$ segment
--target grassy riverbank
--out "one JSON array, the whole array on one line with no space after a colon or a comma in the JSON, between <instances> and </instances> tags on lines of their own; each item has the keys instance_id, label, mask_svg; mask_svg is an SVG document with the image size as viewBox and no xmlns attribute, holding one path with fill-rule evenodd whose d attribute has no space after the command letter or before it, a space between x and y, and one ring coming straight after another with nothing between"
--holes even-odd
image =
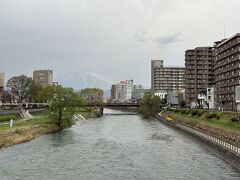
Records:
<instances>
[{"instance_id":1,"label":"grassy riverbank","mask_svg":"<svg viewBox=\"0 0 240 180\"><path fill-rule=\"evenodd\" d=\"M26 142L36 138L44 134L57 132L63 130L57 126L55 122L51 118L49 113L42 113L44 114L40 114L29 120L16 120L12 128L10 128L8 124L0 125L0 148L9 146ZM87 119L97 117L98 114L94 111L89 111L82 109L78 112Z\"/></svg>"},{"instance_id":2,"label":"grassy riverbank","mask_svg":"<svg viewBox=\"0 0 240 180\"><path fill-rule=\"evenodd\" d=\"M49 116L45 115L41 115L29 120L17 120L14 124L12 128L9 127L9 125L1 125L0 128L0 147L5 147L25 142L29 141L43 134L55 132L59 131L60 129L51 119Z\"/></svg>"},{"instance_id":3,"label":"grassy riverbank","mask_svg":"<svg viewBox=\"0 0 240 180\"><path fill-rule=\"evenodd\" d=\"M239 115L238 113L232 112L213 112L201 110L181 109L177 109L173 110L168 110L168 111L164 113L164 115L172 118L175 122L190 126L201 131L203 131L211 135L213 135L230 142L234 142L235 143L240 144L240 122L236 119Z\"/></svg>"}]
</instances>

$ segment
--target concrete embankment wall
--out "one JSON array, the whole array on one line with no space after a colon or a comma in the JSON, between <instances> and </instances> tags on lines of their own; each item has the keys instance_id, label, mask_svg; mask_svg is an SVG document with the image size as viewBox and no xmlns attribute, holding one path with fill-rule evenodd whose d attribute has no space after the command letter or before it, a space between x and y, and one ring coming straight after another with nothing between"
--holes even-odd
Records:
<instances>
[{"instance_id":1,"label":"concrete embankment wall","mask_svg":"<svg viewBox=\"0 0 240 180\"><path fill-rule=\"evenodd\" d=\"M170 127L178 130L187 134L191 137L197 140L197 143L201 145L203 147L207 149L216 155L230 164L239 170L240 170L240 153L237 153L230 150L224 147L219 144L212 141L198 134L196 130L190 128L179 124L175 124L165 120L162 117L156 116L157 119L164 124Z\"/></svg>"}]
</instances>

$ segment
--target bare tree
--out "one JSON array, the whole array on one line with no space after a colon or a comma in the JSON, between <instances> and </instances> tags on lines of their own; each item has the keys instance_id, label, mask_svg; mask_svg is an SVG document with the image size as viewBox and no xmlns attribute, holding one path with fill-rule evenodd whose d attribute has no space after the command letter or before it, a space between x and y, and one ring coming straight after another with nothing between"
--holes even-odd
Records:
<instances>
[{"instance_id":1,"label":"bare tree","mask_svg":"<svg viewBox=\"0 0 240 180\"><path fill-rule=\"evenodd\" d=\"M11 103L12 101L12 96L10 91L3 91L2 98L1 96L1 101L4 103Z\"/></svg>"}]
</instances>

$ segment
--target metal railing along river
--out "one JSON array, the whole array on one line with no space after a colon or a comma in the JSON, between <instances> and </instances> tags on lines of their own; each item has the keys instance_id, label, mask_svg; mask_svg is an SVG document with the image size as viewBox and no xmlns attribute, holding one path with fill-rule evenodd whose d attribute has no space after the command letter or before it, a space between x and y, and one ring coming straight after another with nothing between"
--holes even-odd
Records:
<instances>
[{"instance_id":1,"label":"metal railing along river","mask_svg":"<svg viewBox=\"0 0 240 180\"><path fill-rule=\"evenodd\" d=\"M205 133L195 129L193 129L189 127L178 124L176 125L182 128L180 129L185 129L186 131L190 131L190 132L195 134L205 139L206 139L211 142L221 146L229 150L234 153L236 153L239 157L240 155L240 145L236 144L229 143L219 138L217 138L211 135L209 135Z\"/></svg>"}]
</instances>

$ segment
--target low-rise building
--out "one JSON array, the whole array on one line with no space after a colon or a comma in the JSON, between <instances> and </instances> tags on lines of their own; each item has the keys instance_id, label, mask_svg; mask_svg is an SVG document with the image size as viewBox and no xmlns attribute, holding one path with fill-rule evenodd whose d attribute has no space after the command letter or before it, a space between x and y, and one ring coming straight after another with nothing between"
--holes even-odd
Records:
<instances>
[{"instance_id":1,"label":"low-rise building","mask_svg":"<svg viewBox=\"0 0 240 180\"><path fill-rule=\"evenodd\" d=\"M176 90L168 93L167 96L167 104L171 106L181 106L181 104L184 100L185 102L185 91L184 89L182 90Z\"/></svg>"},{"instance_id":2,"label":"low-rise building","mask_svg":"<svg viewBox=\"0 0 240 180\"><path fill-rule=\"evenodd\" d=\"M209 87L211 88L207 88L207 98L208 108L211 109L216 109L215 96L215 88L213 87Z\"/></svg>"},{"instance_id":3,"label":"low-rise building","mask_svg":"<svg viewBox=\"0 0 240 180\"><path fill-rule=\"evenodd\" d=\"M167 100L167 97L168 93L166 92L157 92L159 93L154 93L155 96L157 96L162 100Z\"/></svg>"},{"instance_id":4,"label":"low-rise building","mask_svg":"<svg viewBox=\"0 0 240 180\"><path fill-rule=\"evenodd\" d=\"M59 84L59 82L57 81L53 81L53 85L58 86Z\"/></svg>"}]
</instances>

